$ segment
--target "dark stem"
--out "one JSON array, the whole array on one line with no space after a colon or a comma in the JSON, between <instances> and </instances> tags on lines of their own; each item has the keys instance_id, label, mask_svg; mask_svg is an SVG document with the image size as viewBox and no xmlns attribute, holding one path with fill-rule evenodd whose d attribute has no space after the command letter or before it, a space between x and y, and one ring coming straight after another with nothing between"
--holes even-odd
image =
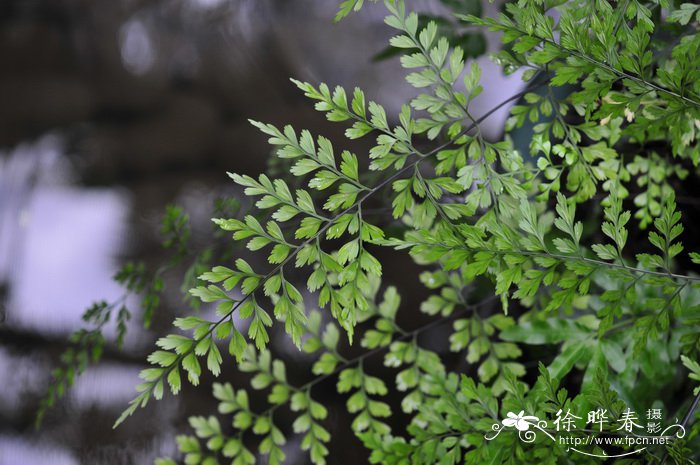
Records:
<instances>
[{"instance_id":1,"label":"dark stem","mask_svg":"<svg viewBox=\"0 0 700 465\"><path fill-rule=\"evenodd\" d=\"M684 428L690 420L695 410L700 402L700 392L698 392L693 401L682 421L680 426ZM664 465L669 457L668 451L666 451L659 465Z\"/></svg>"}]
</instances>

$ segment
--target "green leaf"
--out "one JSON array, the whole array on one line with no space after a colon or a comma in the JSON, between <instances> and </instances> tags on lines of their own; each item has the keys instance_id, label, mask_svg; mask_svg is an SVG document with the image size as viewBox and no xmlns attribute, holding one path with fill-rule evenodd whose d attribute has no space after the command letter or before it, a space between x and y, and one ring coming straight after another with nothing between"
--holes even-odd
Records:
<instances>
[{"instance_id":1,"label":"green leaf","mask_svg":"<svg viewBox=\"0 0 700 465\"><path fill-rule=\"evenodd\" d=\"M589 349L585 342L574 342L566 345L559 355L556 357L548 367L548 371L553 379L562 380L564 376L570 372L573 367L586 353Z\"/></svg>"},{"instance_id":2,"label":"green leaf","mask_svg":"<svg viewBox=\"0 0 700 465\"><path fill-rule=\"evenodd\" d=\"M694 380L700 382L700 364L697 362L684 355L681 355L681 359L683 364L690 372L689 378ZM700 392L700 385L694 389L693 394L697 396Z\"/></svg>"},{"instance_id":3,"label":"green leaf","mask_svg":"<svg viewBox=\"0 0 700 465\"><path fill-rule=\"evenodd\" d=\"M700 5L689 3L684 3L680 5L680 8L675 10L670 14L669 19L670 22L676 22L682 25L688 24L692 19L695 14L696 18L696 21L700 21Z\"/></svg>"}]
</instances>

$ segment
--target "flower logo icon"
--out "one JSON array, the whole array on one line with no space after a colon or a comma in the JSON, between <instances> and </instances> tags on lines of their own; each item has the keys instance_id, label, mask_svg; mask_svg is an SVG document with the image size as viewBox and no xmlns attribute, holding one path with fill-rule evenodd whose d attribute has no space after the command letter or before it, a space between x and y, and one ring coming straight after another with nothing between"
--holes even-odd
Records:
<instances>
[{"instance_id":1,"label":"flower logo icon","mask_svg":"<svg viewBox=\"0 0 700 465\"><path fill-rule=\"evenodd\" d=\"M543 429L548 423L535 416L525 415L524 409L518 413L508 412L505 418L499 423L493 423L491 427L493 434L484 436L486 440L494 440L504 429L511 428L516 428L518 432L518 436L524 441L528 443L534 442L537 433L529 429L532 427L542 432L554 441L556 439Z\"/></svg>"},{"instance_id":2,"label":"flower logo icon","mask_svg":"<svg viewBox=\"0 0 700 465\"><path fill-rule=\"evenodd\" d=\"M527 431L532 423L533 424L539 420L539 418L534 416L528 416L524 415L525 411L520 411L517 415L512 412L507 412L507 418L502 420L502 424L507 427L514 427L521 431Z\"/></svg>"}]
</instances>

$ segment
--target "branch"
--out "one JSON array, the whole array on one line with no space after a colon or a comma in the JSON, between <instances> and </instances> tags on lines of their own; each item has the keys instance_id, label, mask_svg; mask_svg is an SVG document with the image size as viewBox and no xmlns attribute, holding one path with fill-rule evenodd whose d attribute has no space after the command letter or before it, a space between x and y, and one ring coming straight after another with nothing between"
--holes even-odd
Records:
<instances>
[{"instance_id":1,"label":"branch","mask_svg":"<svg viewBox=\"0 0 700 465\"><path fill-rule=\"evenodd\" d=\"M462 310L432 321L409 332L402 332L399 337L395 338L388 344L376 348L357 356L353 359L345 360L332 372L315 378L301 386L292 388L298 391L305 391L326 380L337 375L345 369L362 362L371 357L386 350L393 343L408 340L434 328L442 325L452 320L473 312L497 299L498 296L492 295L473 305L464 304ZM278 408L285 404L276 404L257 415L260 416L266 416L272 413Z\"/></svg>"},{"instance_id":2,"label":"branch","mask_svg":"<svg viewBox=\"0 0 700 465\"><path fill-rule=\"evenodd\" d=\"M676 279L680 281L693 282L700 282L700 276L689 276L650 270L630 266L618 263L609 262L576 255L565 255L548 252L537 252L514 249L508 250L498 250L481 247L474 248L459 244L447 244L439 242L429 242L407 241L399 239L395 239L389 243L395 246L406 246L421 245L446 248L451 249L457 248L469 251L475 253L482 252L491 253L497 255L519 255L531 257L541 257L554 258L562 262L567 261L575 261L593 264L600 267L605 267L619 269L641 274ZM453 222L447 221L449 225L456 228Z\"/></svg>"},{"instance_id":3,"label":"branch","mask_svg":"<svg viewBox=\"0 0 700 465\"><path fill-rule=\"evenodd\" d=\"M700 403L700 391L695 397L685 416L680 425L681 427L685 428L693 414L696 409ZM664 465L667 460L669 455L668 451L666 451L659 465Z\"/></svg>"}]
</instances>

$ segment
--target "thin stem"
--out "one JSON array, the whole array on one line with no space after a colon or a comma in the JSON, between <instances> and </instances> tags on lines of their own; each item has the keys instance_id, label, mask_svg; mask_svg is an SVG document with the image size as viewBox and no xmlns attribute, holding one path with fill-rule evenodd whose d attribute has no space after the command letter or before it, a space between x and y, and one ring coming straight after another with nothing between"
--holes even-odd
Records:
<instances>
[{"instance_id":1,"label":"thin stem","mask_svg":"<svg viewBox=\"0 0 700 465\"><path fill-rule=\"evenodd\" d=\"M700 391L695 397L685 416L680 424L681 427L685 428L692 416L694 412L700 403ZM659 465L664 465L669 457L668 451L666 451Z\"/></svg>"},{"instance_id":2,"label":"thin stem","mask_svg":"<svg viewBox=\"0 0 700 465\"><path fill-rule=\"evenodd\" d=\"M470 312L474 312L479 308L488 304L495 300L498 296L490 296L475 304L471 305L467 305L461 310L444 317L434 320L425 325L408 332L404 332L391 342L398 342L413 338L423 333L454 319L458 318ZM386 350L392 344L388 344L376 348L343 362L332 372L313 379L299 387L290 387L297 391L305 391L311 389L318 384L328 379L337 375L345 369L354 365L359 364L371 357ZM263 416L278 408L284 404L279 404L271 407L258 415Z\"/></svg>"},{"instance_id":3,"label":"thin stem","mask_svg":"<svg viewBox=\"0 0 700 465\"><path fill-rule=\"evenodd\" d=\"M461 248L473 252L483 252L492 253L498 255L505 255L509 254L536 257L548 257L555 258L561 261L578 261L612 268L623 269L631 272L663 277L668 277L682 281L690 282L693 281L700 281L700 276L689 276L650 270L629 266L625 264L606 262L601 260L573 255L565 255L548 252L537 252L521 250L498 250L481 247L472 248L465 245L456 244L447 244L435 242L428 242L406 241L405 244L410 245L421 245L436 246L450 248Z\"/></svg>"},{"instance_id":4,"label":"thin stem","mask_svg":"<svg viewBox=\"0 0 700 465\"><path fill-rule=\"evenodd\" d=\"M661 92L698 107L700 107L700 102L687 97L676 92L657 85L642 78L618 69L606 63L600 61L590 56L584 54L576 50L569 49L552 40L542 37L537 37L540 39L556 47L565 52L589 62L599 67L607 70L619 76L619 77L629 79L656 91ZM525 35L527 33L516 28L512 28Z\"/></svg>"}]
</instances>

